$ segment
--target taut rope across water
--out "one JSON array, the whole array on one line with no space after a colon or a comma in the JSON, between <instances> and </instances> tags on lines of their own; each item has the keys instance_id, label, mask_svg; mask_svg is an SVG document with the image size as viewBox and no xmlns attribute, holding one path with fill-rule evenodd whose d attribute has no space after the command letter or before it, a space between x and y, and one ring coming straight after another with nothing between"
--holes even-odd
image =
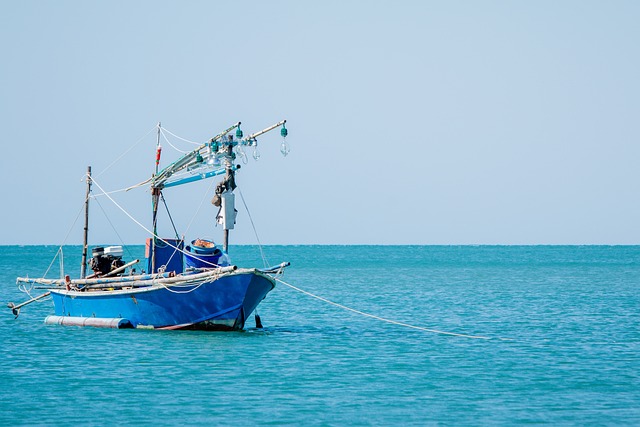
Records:
<instances>
[{"instance_id":1,"label":"taut rope across water","mask_svg":"<svg viewBox=\"0 0 640 427\"><path fill-rule=\"evenodd\" d=\"M378 316L348 307L299 288L284 281L276 277L275 280L292 289L311 297L348 311L384 322L409 328L438 334L467 338L486 340L497 339L505 341L511 341L507 338L494 338L486 336L464 334L438 330L409 324Z\"/></svg>"}]
</instances>

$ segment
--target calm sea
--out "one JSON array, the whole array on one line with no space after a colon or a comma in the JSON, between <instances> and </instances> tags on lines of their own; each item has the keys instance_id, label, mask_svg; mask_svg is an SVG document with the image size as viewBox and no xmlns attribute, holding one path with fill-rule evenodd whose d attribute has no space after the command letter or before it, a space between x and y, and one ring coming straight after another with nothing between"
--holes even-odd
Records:
<instances>
[{"instance_id":1,"label":"calm sea","mask_svg":"<svg viewBox=\"0 0 640 427\"><path fill-rule=\"evenodd\" d=\"M357 314L279 284L258 309L265 329L257 330L251 320L245 332L215 333L188 331L110 330L43 325L43 318L52 312L51 300L26 306L16 321L7 307L0 317L0 339L2 343L0 403L0 425L12 425L482 425L534 423L561 425L640 425L640 246L267 246L264 253L272 264L287 260L293 264L282 280L311 293L369 314L415 326L489 338L475 339L417 330ZM0 247L0 303L24 301L15 284L15 276L40 276L47 270L57 247ZM240 266L262 266L257 246L232 247L232 260ZM65 270L77 275L80 247L65 247ZM143 257L143 247L128 248L125 258ZM59 274L57 262L51 267L51 278Z\"/></svg>"}]
</instances>

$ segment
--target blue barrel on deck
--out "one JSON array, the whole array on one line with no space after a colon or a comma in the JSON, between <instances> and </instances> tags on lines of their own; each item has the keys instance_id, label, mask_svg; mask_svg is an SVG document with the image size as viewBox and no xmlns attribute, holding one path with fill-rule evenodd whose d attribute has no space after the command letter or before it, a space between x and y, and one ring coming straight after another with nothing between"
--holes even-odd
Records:
<instances>
[{"instance_id":1,"label":"blue barrel on deck","mask_svg":"<svg viewBox=\"0 0 640 427\"><path fill-rule=\"evenodd\" d=\"M210 240L202 239L196 239L191 242L191 246L189 247L188 251L195 254L204 255L213 255L217 251L219 251L214 242Z\"/></svg>"},{"instance_id":2,"label":"blue barrel on deck","mask_svg":"<svg viewBox=\"0 0 640 427\"><path fill-rule=\"evenodd\" d=\"M209 248L204 248L191 246L187 246L184 256L184 263L187 268L191 267L194 268L214 268L220 266L220 259L223 254L221 250L217 247ZM204 252L203 249L207 249Z\"/></svg>"},{"instance_id":3,"label":"blue barrel on deck","mask_svg":"<svg viewBox=\"0 0 640 427\"><path fill-rule=\"evenodd\" d=\"M147 263L146 271L150 273L156 273L160 267L165 266L165 271L169 272L173 271L177 274L182 273L184 268L183 264L183 260L180 254L184 246L184 240L180 239L156 239L155 246L150 237L146 239L145 255ZM155 270L152 271L153 258L155 258Z\"/></svg>"}]
</instances>

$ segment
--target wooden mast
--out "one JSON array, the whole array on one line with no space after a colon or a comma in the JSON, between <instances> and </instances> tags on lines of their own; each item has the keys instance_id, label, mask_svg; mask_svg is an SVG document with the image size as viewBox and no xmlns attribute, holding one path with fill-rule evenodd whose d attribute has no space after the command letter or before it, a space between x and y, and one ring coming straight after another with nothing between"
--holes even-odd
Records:
<instances>
[{"instance_id":1,"label":"wooden mast","mask_svg":"<svg viewBox=\"0 0 640 427\"><path fill-rule=\"evenodd\" d=\"M155 269L156 259L156 255L155 251L156 247L157 223L158 204L159 202L161 190L153 185L152 188L152 206L153 210L152 221L153 226L152 247L151 254L152 252L151 268L151 272L149 273L154 273ZM158 125L157 138L157 143L156 160L155 171L154 178L158 174L160 158L161 154L160 137L161 129L161 124L159 121Z\"/></svg>"},{"instance_id":2,"label":"wooden mast","mask_svg":"<svg viewBox=\"0 0 640 427\"><path fill-rule=\"evenodd\" d=\"M87 171L87 185L85 203L85 222L84 226L83 247L82 257L81 272L81 277L83 280L86 276L87 255L88 247L88 232L89 210L89 199L91 188L92 181L91 178L91 166L88 166Z\"/></svg>"}]
</instances>

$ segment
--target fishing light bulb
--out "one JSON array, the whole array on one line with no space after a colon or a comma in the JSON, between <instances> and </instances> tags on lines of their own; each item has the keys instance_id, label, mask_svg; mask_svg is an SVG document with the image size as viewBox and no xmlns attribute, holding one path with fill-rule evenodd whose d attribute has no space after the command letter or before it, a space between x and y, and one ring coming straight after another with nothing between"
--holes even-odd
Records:
<instances>
[{"instance_id":1,"label":"fishing light bulb","mask_svg":"<svg viewBox=\"0 0 640 427\"><path fill-rule=\"evenodd\" d=\"M254 149L253 154L254 161L255 159L257 162L260 158L260 154L256 146Z\"/></svg>"},{"instance_id":2,"label":"fishing light bulb","mask_svg":"<svg viewBox=\"0 0 640 427\"><path fill-rule=\"evenodd\" d=\"M207 149L207 164L211 165L212 164L213 164L215 156L214 157L211 146L209 145Z\"/></svg>"},{"instance_id":3,"label":"fishing light bulb","mask_svg":"<svg viewBox=\"0 0 640 427\"><path fill-rule=\"evenodd\" d=\"M240 158L242 160L243 164L247 164L248 160L248 158L244 149L242 146L237 146L236 151L236 152Z\"/></svg>"},{"instance_id":4,"label":"fishing light bulb","mask_svg":"<svg viewBox=\"0 0 640 427\"><path fill-rule=\"evenodd\" d=\"M286 157L289 154L290 150L289 144L288 144L284 138L280 148L280 153L281 151L282 155Z\"/></svg>"}]
</instances>

